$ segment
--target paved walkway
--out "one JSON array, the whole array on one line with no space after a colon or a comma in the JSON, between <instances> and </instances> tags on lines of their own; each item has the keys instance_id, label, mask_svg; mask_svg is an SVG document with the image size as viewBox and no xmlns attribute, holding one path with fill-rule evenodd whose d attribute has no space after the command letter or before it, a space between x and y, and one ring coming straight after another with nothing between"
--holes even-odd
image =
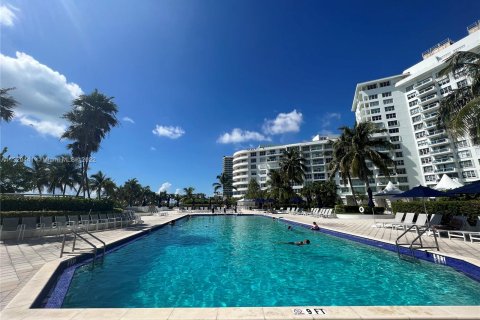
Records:
<instances>
[{"instance_id":1,"label":"paved walkway","mask_svg":"<svg viewBox=\"0 0 480 320\"><path fill-rule=\"evenodd\" d=\"M12 241L0 242L0 309L1 311L44 264L59 259L62 238L58 237L29 238L19 243ZM275 217L281 217L295 221L310 224L316 220L320 227L393 243L401 231L387 228L373 228L373 220L352 220L316 218L309 216L282 214L276 214ZM155 216L143 217L144 224L127 228L102 231L94 233L108 244L137 233L144 229L170 221L185 215L181 213L174 213L167 216ZM439 238L440 252L452 256L461 257L480 266L480 243L465 242L459 239L450 240L446 238ZM79 249L77 255L88 248L80 242L76 242ZM423 237L425 242L433 244L433 237Z\"/></svg>"}]
</instances>

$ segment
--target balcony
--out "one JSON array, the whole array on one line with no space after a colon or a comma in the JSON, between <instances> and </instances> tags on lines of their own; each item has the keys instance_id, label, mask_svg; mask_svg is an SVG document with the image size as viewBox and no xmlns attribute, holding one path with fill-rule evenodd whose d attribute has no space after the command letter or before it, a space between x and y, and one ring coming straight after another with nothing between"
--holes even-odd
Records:
<instances>
[{"instance_id":1,"label":"balcony","mask_svg":"<svg viewBox=\"0 0 480 320\"><path fill-rule=\"evenodd\" d=\"M443 154L446 153L450 153L452 152L450 148L432 148L430 153L433 155Z\"/></svg>"},{"instance_id":2,"label":"balcony","mask_svg":"<svg viewBox=\"0 0 480 320\"><path fill-rule=\"evenodd\" d=\"M427 129L428 128L433 128L437 127L436 122L431 122L429 123L425 123Z\"/></svg>"},{"instance_id":3,"label":"balcony","mask_svg":"<svg viewBox=\"0 0 480 320\"><path fill-rule=\"evenodd\" d=\"M432 93L434 94L427 95L419 99L419 104L423 106L424 105L428 103L430 103L439 99L439 95L436 94L436 93Z\"/></svg>"},{"instance_id":4,"label":"balcony","mask_svg":"<svg viewBox=\"0 0 480 320\"><path fill-rule=\"evenodd\" d=\"M238 175L240 172L244 172L248 171L248 166L243 166L245 167L240 167L235 169L234 172L234 173Z\"/></svg>"},{"instance_id":5,"label":"balcony","mask_svg":"<svg viewBox=\"0 0 480 320\"><path fill-rule=\"evenodd\" d=\"M424 88L424 89L418 91L418 93L417 97L419 97L419 98L424 96L430 93L432 93L436 91L436 89L434 85L432 85L432 86Z\"/></svg>"},{"instance_id":6,"label":"balcony","mask_svg":"<svg viewBox=\"0 0 480 320\"><path fill-rule=\"evenodd\" d=\"M446 167L444 168L439 168L435 169L435 173L439 173L454 172L456 171L456 168L454 167Z\"/></svg>"},{"instance_id":7,"label":"balcony","mask_svg":"<svg viewBox=\"0 0 480 320\"><path fill-rule=\"evenodd\" d=\"M436 140L431 139L429 144L432 146L435 145L439 145L446 144L450 143L450 140L446 138L441 138L437 139L434 139Z\"/></svg>"},{"instance_id":8,"label":"balcony","mask_svg":"<svg viewBox=\"0 0 480 320\"><path fill-rule=\"evenodd\" d=\"M418 90L427 86L428 85L433 83L433 81L432 77L430 77L428 78L418 82L414 85L414 89Z\"/></svg>"},{"instance_id":9,"label":"balcony","mask_svg":"<svg viewBox=\"0 0 480 320\"><path fill-rule=\"evenodd\" d=\"M248 165L248 161L246 160L242 160L240 161L239 161L233 164L232 168L233 168L235 172L235 170L243 165L244 166Z\"/></svg>"},{"instance_id":10,"label":"balcony","mask_svg":"<svg viewBox=\"0 0 480 320\"><path fill-rule=\"evenodd\" d=\"M439 158L434 160L433 163L436 164L448 163L453 162L455 161L454 157L442 157L444 158Z\"/></svg>"},{"instance_id":11,"label":"balcony","mask_svg":"<svg viewBox=\"0 0 480 320\"><path fill-rule=\"evenodd\" d=\"M434 102L423 106L422 109L424 111L430 110L431 111L438 109L440 107L440 103L438 102Z\"/></svg>"},{"instance_id":12,"label":"balcony","mask_svg":"<svg viewBox=\"0 0 480 320\"><path fill-rule=\"evenodd\" d=\"M446 131L444 130L432 130L428 132L428 136L431 137L439 136L440 135L445 134Z\"/></svg>"},{"instance_id":13,"label":"balcony","mask_svg":"<svg viewBox=\"0 0 480 320\"><path fill-rule=\"evenodd\" d=\"M439 113L437 112L433 112L431 113L425 114L423 115L423 119L426 120L433 119L437 117Z\"/></svg>"}]
</instances>

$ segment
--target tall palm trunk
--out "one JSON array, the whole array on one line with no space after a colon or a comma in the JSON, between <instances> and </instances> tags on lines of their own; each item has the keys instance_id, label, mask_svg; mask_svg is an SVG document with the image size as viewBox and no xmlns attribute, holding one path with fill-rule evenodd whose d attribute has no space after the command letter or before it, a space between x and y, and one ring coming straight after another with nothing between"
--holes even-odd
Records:
<instances>
[{"instance_id":1,"label":"tall palm trunk","mask_svg":"<svg viewBox=\"0 0 480 320\"><path fill-rule=\"evenodd\" d=\"M350 173L348 171L347 173L347 177L352 193L353 198L356 206L357 204L358 206L358 203L356 197L356 196L352 182Z\"/></svg>"}]
</instances>

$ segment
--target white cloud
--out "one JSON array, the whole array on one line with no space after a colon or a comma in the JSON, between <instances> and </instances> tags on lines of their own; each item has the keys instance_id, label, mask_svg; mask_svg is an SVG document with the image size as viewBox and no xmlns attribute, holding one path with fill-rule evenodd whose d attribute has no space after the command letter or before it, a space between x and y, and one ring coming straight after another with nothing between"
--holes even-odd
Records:
<instances>
[{"instance_id":1,"label":"white cloud","mask_svg":"<svg viewBox=\"0 0 480 320\"><path fill-rule=\"evenodd\" d=\"M243 130L238 128L234 128L231 133L225 133L222 135L217 139L217 143L227 144L230 143L239 143L247 141L270 141L272 140L268 137L263 135L257 132Z\"/></svg>"},{"instance_id":2,"label":"white cloud","mask_svg":"<svg viewBox=\"0 0 480 320\"><path fill-rule=\"evenodd\" d=\"M151 131L155 134L155 135L167 137L171 139L175 139L179 138L185 134L185 132L181 127L175 126L177 127L171 126L164 126L156 125L156 128Z\"/></svg>"},{"instance_id":3,"label":"white cloud","mask_svg":"<svg viewBox=\"0 0 480 320\"><path fill-rule=\"evenodd\" d=\"M122 120L125 122L129 122L133 124L135 124L135 122L132 118L125 116L127 117L123 117Z\"/></svg>"},{"instance_id":4,"label":"white cloud","mask_svg":"<svg viewBox=\"0 0 480 320\"><path fill-rule=\"evenodd\" d=\"M177 195L180 194L182 190L179 188L178 187L175 191L176 196Z\"/></svg>"},{"instance_id":5,"label":"white cloud","mask_svg":"<svg viewBox=\"0 0 480 320\"><path fill-rule=\"evenodd\" d=\"M0 25L10 27L14 26L14 22L17 18L16 14L11 10L12 8L15 12L20 10L10 5L7 6L3 5L1 6L0 7Z\"/></svg>"},{"instance_id":6,"label":"white cloud","mask_svg":"<svg viewBox=\"0 0 480 320\"><path fill-rule=\"evenodd\" d=\"M155 147L151 146L150 149L152 151L156 151L157 149Z\"/></svg>"},{"instance_id":7,"label":"white cloud","mask_svg":"<svg viewBox=\"0 0 480 320\"><path fill-rule=\"evenodd\" d=\"M331 113L329 112L324 115L321 120L321 125L320 123L321 129L320 134L325 135L330 135L334 134L330 127L331 127L332 123L332 120L337 120L337 121L341 119L341 114L339 113Z\"/></svg>"},{"instance_id":8,"label":"white cloud","mask_svg":"<svg viewBox=\"0 0 480 320\"><path fill-rule=\"evenodd\" d=\"M157 193L168 191L168 190L172 185L172 184L168 182L164 182L160 187Z\"/></svg>"},{"instance_id":9,"label":"white cloud","mask_svg":"<svg viewBox=\"0 0 480 320\"><path fill-rule=\"evenodd\" d=\"M36 60L32 57L22 52L16 52L16 57L10 57L0 53L0 72L2 76L2 87L6 88L15 87L16 89L9 92L19 103L15 111L16 118L24 125L30 126L42 134L58 137L62 134L67 126L67 122L60 117L71 109L72 100L84 93L77 84L67 81L65 76Z\"/></svg>"},{"instance_id":10,"label":"white cloud","mask_svg":"<svg viewBox=\"0 0 480 320\"><path fill-rule=\"evenodd\" d=\"M289 113L279 113L275 119L271 120L266 119L262 128L264 133L273 135L277 134L281 134L291 132L297 132L300 130L300 126L303 121L303 114L294 110Z\"/></svg>"}]
</instances>

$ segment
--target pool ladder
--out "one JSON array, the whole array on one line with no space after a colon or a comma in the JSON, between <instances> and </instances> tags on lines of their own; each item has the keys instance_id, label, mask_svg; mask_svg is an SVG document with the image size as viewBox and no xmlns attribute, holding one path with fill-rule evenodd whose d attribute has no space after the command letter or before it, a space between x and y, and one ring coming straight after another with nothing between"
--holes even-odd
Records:
<instances>
[{"instance_id":1,"label":"pool ladder","mask_svg":"<svg viewBox=\"0 0 480 320\"><path fill-rule=\"evenodd\" d=\"M417 225L411 225L397 238L395 242L397 254L398 254L399 258L402 258L402 254L400 251L400 247L404 245L408 245L409 252L411 257L416 259L415 252L413 247L416 246L421 249L436 248L439 252L439 247L435 230L432 230L431 226L427 225L422 231ZM428 232L432 232L434 237L435 246L424 246L421 236ZM405 238L408 242L400 243L400 239L405 236L408 232L413 230L415 229L417 236L410 242Z\"/></svg>"},{"instance_id":2,"label":"pool ladder","mask_svg":"<svg viewBox=\"0 0 480 320\"><path fill-rule=\"evenodd\" d=\"M94 235L85 228L83 229L73 227L71 228L66 228L64 232L63 238L60 255L60 258L62 258L64 253L66 253L65 248L67 237L67 233L73 233L73 241L71 253L74 253L76 245L77 238L82 240L89 245L93 249L93 253L92 266L94 266L97 259L97 254L99 249L103 250L101 257L101 262L103 262L105 255L106 247L106 243L96 236ZM92 241L88 239L84 236L87 235L96 240L102 244L101 248L97 247ZM81 234L80 231L84 231L84 235Z\"/></svg>"}]
</instances>

